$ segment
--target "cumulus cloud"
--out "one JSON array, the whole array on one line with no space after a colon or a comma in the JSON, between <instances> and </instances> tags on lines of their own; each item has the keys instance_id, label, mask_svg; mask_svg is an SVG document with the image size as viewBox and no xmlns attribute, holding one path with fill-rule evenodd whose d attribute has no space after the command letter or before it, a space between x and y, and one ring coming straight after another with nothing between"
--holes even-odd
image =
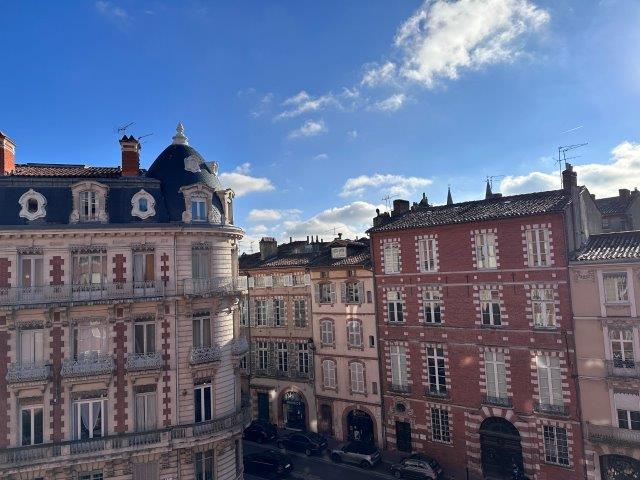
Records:
<instances>
[{"instance_id":1,"label":"cumulus cloud","mask_svg":"<svg viewBox=\"0 0 640 480\"><path fill-rule=\"evenodd\" d=\"M302 213L301 210L295 209L252 209L249 213L249 220L254 221L268 222L279 221L285 218L289 219L296 218Z\"/></svg>"},{"instance_id":2,"label":"cumulus cloud","mask_svg":"<svg viewBox=\"0 0 640 480\"><path fill-rule=\"evenodd\" d=\"M371 87L386 83L394 79L396 72L396 64L390 61L388 61L381 65L377 64L372 64L365 66L365 72L361 81L361 85Z\"/></svg>"},{"instance_id":3,"label":"cumulus cloud","mask_svg":"<svg viewBox=\"0 0 640 480\"><path fill-rule=\"evenodd\" d=\"M372 189L382 190L391 195L397 195L407 197L415 193L419 188L423 188L431 185L432 180L421 177L409 177L401 175L381 174L377 173L371 176L363 175L347 179L340 193L341 197L359 196Z\"/></svg>"},{"instance_id":4,"label":"cumulus cloud","mask_svg":"<svg viewBox=\"0 0 640 480\"><path fill-rule=\"evenodd\" d=\"M292 139L304 137L309 137L318 135L327 131L327 128L324 122L321 118L320 120L308 120L304 122L302 126L294 130L289 133L288 137Z\"/></svg>"},{"instance_id":5,"label":"cumulus cloud","mask_svg":"<svg viewBox=\"0 0 640 480\"><path fill-rule=\"evenodd\" d=\"M237 198L250 193L259 192L266 192L275 190L271 180L265 177L256 177L249 175L251 171L251 163L243 163L231 172L224 172L220 173L219 178L221 182L225 187L233 189Z\"/></svg>"},{"instance_id":6,"label":"cumulus cloud","mask_svg":"<svg viewBox=\"0 0 640 480\"><path fill-rule=\"evenodd\" d=\"M391 95L391 96L374 104L374 108L383 111L392 112L396 111L401 108L404 104L406 100L406 94L402 93Z\"/></svg>"},{"instance_id":7,"label":"cumulus cloud","mask_svg":"<svg viewBox=\"0 0 640 480\"><path fill-rule=\"evenodd\" d=\"M616 196L619 188L632 188L640 185L640 143L635 143L624 141L612 149L610 161L606 163L592 163L575 166L579 184L587 186L590 192L599 197ZM560 181L558 173L536 171L520 176L508 176L503 179L500 186L501 192L507 195L560 188Z\"/></svg>"},{"instance_id":8,"label":"cumulus cloud","mask_svg":"<svg viewBox=\"0 0 640 480\"><path fill-rule=\"evenodd\" d=\"M312 96L303 90L297 94L285 100L282 105L286 108L274 118L278 119L282 119L295 117L305 113L320 111L330 105L335 105L338 103L333 94L329 93L321 96L315 97Z\"/></svg>"}]
</instances>

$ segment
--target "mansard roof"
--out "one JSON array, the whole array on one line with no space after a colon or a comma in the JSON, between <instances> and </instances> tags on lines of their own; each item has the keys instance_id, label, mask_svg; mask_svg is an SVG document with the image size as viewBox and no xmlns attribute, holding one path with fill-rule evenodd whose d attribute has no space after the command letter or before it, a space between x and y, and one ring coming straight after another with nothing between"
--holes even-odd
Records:
<instances>
[{"instance_id":1,"label":"mansard roof","mask_svg":"<svg viewBox=\"0 0 640 480\"><path fill-rule=\"evenodd\" d=\"M590 236L587 244L574 254L574 261L581 262L597 262L635 260L640 259L640 231L636 230L634 231L616 232L599 234Z\"/></svg>"}]
</instances>

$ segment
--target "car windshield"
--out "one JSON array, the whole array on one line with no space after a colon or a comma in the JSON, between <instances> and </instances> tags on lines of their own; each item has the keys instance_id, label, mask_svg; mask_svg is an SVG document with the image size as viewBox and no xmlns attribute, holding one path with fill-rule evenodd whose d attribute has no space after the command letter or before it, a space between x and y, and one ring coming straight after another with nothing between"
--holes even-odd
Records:
<instances>
[{"instance_id":1,"label":"car windshield","mask_svg":"<svg viewBox=\"0 0 640 480\"><path fill-rule=\"evenodd\" d=\"M306 434L306 437L310 440L317 443L320 442L321 442L325 439L320 435L312 432L310 432Z\"/></svg>"}]
</instances>

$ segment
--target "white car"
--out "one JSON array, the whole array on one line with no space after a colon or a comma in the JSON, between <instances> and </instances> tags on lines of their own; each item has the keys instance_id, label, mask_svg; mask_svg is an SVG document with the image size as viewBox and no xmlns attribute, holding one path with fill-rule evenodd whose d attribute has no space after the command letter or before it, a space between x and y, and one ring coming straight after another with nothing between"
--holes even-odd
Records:
<instances>
[{"instance_id":1,"label":"white car","mask_svg":"<svg viewBox=\"0 0 640 480\"><path fill-rule=\"evenodd\" d=\"M373 445L363 442L353 441L343 445L339 448L332 451L331 458L334 462L339 463L343 462L356 464L364 468L370 468L381 462L381 456L379 450Z\"/></svg>"}]
</instances>

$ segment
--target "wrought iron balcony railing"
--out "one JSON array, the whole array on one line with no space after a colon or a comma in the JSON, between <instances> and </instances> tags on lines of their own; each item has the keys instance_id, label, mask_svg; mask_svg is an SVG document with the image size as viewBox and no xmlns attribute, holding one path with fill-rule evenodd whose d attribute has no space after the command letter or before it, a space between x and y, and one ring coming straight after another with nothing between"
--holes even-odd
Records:
<instances>
[{"instance_id":1,"label":"wrought iron balcony railing","mask_svg":"<svg viewBox=\"0 0 640 480\"><path fill-rule=\"evenodd\" d=\"M162 368L163 364L162 354L158 351L153 353L137 354L128 354L125 364L125 368L130 372L152 370L158 370Z\"/></svg>"},{"instance_id":2,"label":"wrought iron balcony railing","mask_svg":"<svg viewBox=\"0 0 640 480\"><path fill-rule=\"evenodd\" d=\"M449 393L446 388L442 388L438 389L436 388L426 387L425 392L425 396L430 397L444 399L449 399L450 397Z\"/></svg>"},{"instance_id":3,"label":"wrought iron balcony railing","mask_svg":"<svg viewBox=\"0 0 640 480\"><path fill-rule=\"evenodd\" d=\"M409 385L394 384L390 384L389 386L389 390L395 393L406 394L411 393L411 386Z\"/></svg>"},{"instance_id":4,"label":"wrought iron balcony railing","mask_svg":"<svg viewBox=\"0 0 640 480\"><path fill-rule=\"evenodd\" d=\"M70 358L64 359L62 364L61 375L66 378L94 376L99 375L112 374L115 367L115 363L112 356L103 354L92 353L80 355L76 358Z\"/></svg>"},{"instance_id":5,"label":"wrought iron balcony railing","mask_svg":"<svg viewBox=\"0 0 640 480\"><path fill-rule=\"evenodd\" d=\"M243 355L249 351L249 344L246 337L241 336L234 339L232 343L231 349L232 355L239 356Z\"/></svg>"},{"instance_id":6,"label":"wrought iron balcony railing","mask_svg":"<svg viewBox=\"0 0 640 480\"><path fill-rule=\"evenodd\" d=\"M566 416L568 413L567 407L563 404L564 405L549 404L536 402L534 406L534 410L539 413L543 413L553 415L562 416Z\"/></svg>"},{"instance_id":7,"label":"wrought iron balcony railing","mask_svg":"<svg viewBox=\"0 0 640 480\"><path fill-rule=\"evenodd\" d=\"M51 377L51 366L44 362L24 363L17 362L9 364L6 379L8 384L27 382L44 381Z\"/></svg>"},{"instance_id":8,"label":"wrought iron balcony railing","mask_svg":"<svg viewBox=\"0 0 640 480\"><path fill-rule=\"evenodd\" d=\"M204 278L192 278L183 280L183 293L186 295L225 294L237 292L243 292L247 290L247 276L239 276L237 277L226 277Z\"/></svg>"},{"instance_id":9,"label":"wrought iron balcony railing","mask_svg":"<svg viewBox=\"0 0 640 480\"><path fill-rule=\"evenodd\" d=\"M608 360L605 362L607 371L607 375L612 377L633 378L640 378L640 362L638 362L627 360Z\"/></svg>"},{"instance_id":10,"label":"wrought iron balcony railing","mask_svg":"<svg viewBox=\"0 0 640 480\"><path fill-rule=\"evenodd\" d=\"M640 431L625 429L607 425L597 425L589 423L587 425L587 433L589 440L593 442L613 444L614 445L624 445L637 447L640 446Z\"/></svg>"},{"instance_id":11,"label":"wrought iron balcony railing","mask_svg":"<svg viewBox=\"0 0 640 480\"><path fill-rule=\"evenodd\" d=\"M191 352L189 361L191 365L195 365L215 362L219 362L221 359L221 348L215 345L210 346L194 347Z\"/></svg>"},{"instance_id":12,"label":"wrought iron balcony railing","mask_svg":"<svg viewBox=\"0 0 640 480\"><path fill-rule=\"evenodd\" d=\"M484 404L488 405L506 407L508 408L512 407L512 399L508 397L499 397L495 396L485 395L483 401Z\"/></svg>"}]
</instances>

